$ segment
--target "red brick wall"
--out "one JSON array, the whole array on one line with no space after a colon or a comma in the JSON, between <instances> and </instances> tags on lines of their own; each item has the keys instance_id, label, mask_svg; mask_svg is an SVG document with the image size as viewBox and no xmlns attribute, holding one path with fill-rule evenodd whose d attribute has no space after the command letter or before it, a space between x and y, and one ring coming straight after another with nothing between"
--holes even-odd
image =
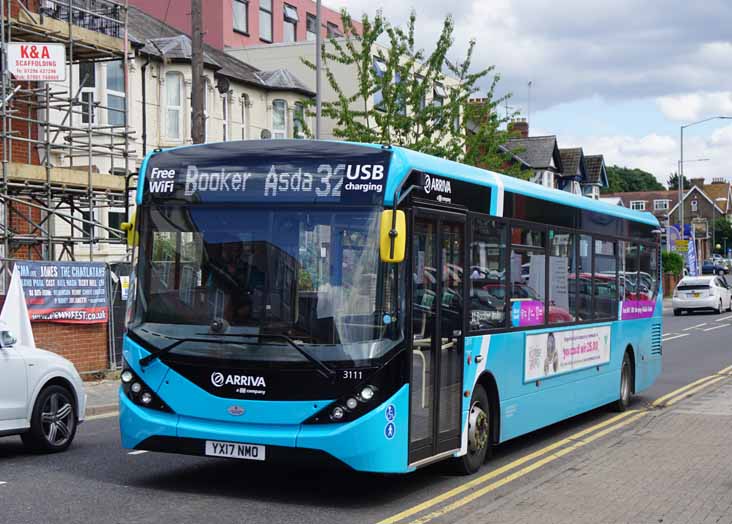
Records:
<instances>
[{"instance_id":1,"label":"red brick wall","mask_svg":"<svg viewBox=\"0 0 732 524\"><path fill-rule=\"evenodd\" d=\"M108 354L108 324L63 324L47 322L33 322L32 325L35 342L37 347L52 351L70 360L80 373L104 370L109 369ZM4 302L5 296L0 295L0 308Z\"/></svg>"}]
</instances>

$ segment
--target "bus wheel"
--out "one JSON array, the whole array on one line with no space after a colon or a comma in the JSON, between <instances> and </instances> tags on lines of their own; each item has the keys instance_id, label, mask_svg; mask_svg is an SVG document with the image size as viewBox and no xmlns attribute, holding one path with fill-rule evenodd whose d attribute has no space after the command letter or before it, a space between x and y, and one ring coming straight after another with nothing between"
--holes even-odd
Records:
<instances>
[{"instance_id":1,"label":"bus wheel","mask_svg":"<svg viewBox=\"0 0 732 524\"><path fill-rule=\"evenodd\" d=\"M468 447L466 455L456 459L456 469L461 474L467 475L472 474L479 470L482 465L485 461L490 447L490 406L487 395L484 388L480 385L476 385L471 400L471 405L468 417Z\"/></svg>"},{"instance_id":2,"label":"bus wheel","mask_svg":"<svg viewBox=\"0 0 732 524\"><path fill-rule=\"evenodd\" d=\"M615 404L615 410L621 412L626 410L630 403L632 392L632 382L633 378L632 363L629 353L626 351L621 368L621 373L619 397Z\"/></svg>"}]
</instances>

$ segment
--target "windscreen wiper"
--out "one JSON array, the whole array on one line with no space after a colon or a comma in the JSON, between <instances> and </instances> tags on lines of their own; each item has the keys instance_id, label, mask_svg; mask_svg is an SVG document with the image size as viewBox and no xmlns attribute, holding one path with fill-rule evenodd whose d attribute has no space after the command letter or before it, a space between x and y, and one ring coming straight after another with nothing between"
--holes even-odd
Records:
<instances>
[{"instance_id":1,"label":"windscreen wiper","mask_svg":"<svg viewBox=\"0 0 732 524\"><path fill-rule=\"evenodd\" d=\"M266 338L283 340L297 351L310 362L315 365L323 376L330 379L335 375L335 371L328 366L322 361L312 355L299 345L291 338L287 335L279 334L222 334L221 337L253 338L266 339ZM177 346L184 342L193 342L216 343L223 344L229 341L218 339L192 338L181 338L169 345L140 359L139 363L143 368L161 356L171 351Z\"/></svg>"}]
</instances>

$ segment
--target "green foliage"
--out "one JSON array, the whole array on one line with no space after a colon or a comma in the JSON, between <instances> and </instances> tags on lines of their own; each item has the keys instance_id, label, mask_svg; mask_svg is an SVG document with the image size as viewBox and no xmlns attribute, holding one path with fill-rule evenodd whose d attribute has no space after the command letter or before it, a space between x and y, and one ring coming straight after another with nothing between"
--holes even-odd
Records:
<instances>
[{"instance_id":1,"label":"green foliage","mask_svg":"<svg viewBox=\"0 0 732 524\"><path fill-rule=\"evenodd\" d=\"M361 18L362 31L357 32L348 13L343 10L341 14L345 36L340 39L332 38L322 45L323 74L335 95L335 100L322 100L322 116L335 121L334 136L349 141L398 145L428 154L521 176L520 165L510 162L511 156L498 148L509 136L503 128L513 115L500 116L500 107L510 95L495 98L495 90L500 78L494 71L494 66L473 72L471 65L476 41L470 41L466 55L462 61L453 62L447 58L454 41L454 20L448 16L444 22L433 51L429 54L415 47L415 33L416 15L413 11L405 28L391 26L378 10L373 19L366 15ZM345 92L337 73L344 65L355 71L356 92ZM478 84L492 74L492 80L487 92L479 94ZM374 67L376 59L383 64L383 72ZM483 97L482 103L471 103L470 98ZM314 102L310 101L307 112L312 116ZM302 60L309 68L316 69L310 60ZM433 92L442 91L443 97L433 97ZM377 104L371 103L375 96L381 101ZM447 74L459 81L451 82ZM386 46L378 45L381 40Z\"/></svg>"},{"instance_id":2,"label":"green foliage","mask_svg":"<svg viewBox=\"0 0 732 524\"><path fill-rule=\"evenodd\" d=\"M633 169L625 167L613 166L607 167L608 182L609 184L608 188L603 189L602 193L634 192L641 191L661 191L666 189L663 185L658 182L654 175L637 168Z\"/></svg>"},{"instance_id":3,"label":"green foliage","mask_svg":"<svg viewBox=\"0 0 732 524\"><path fill-rule=\"evenodd\" d=\"M662 254L662 268L665 273L671 273L676 276L681 276L683 271L684 263L684 259L680 254L673 252L664 251Z\"/></svg>"},{"instance_id":4,"label":"green foliage","mask_svg":"<svg viewBox=\"0 0 732 524\"><path fill-rule=\"evenodd\" d=\"M669 190L678 190L678 180L679 176L678 173L672 173L667 180L667 185ZM691 188L690 182L688 178L684 176L683 178L684 182L684 189L687 190Z\"/></svg>"},{"instance_id":5,"label":"green foliage","mask_svg":"<svg viewBox=\"0 0 732 524\"><path fill-rule=\"evenodd\" d=\"M732 223L726 218L719 218L715 220L713 225L714 229L715 242L721 245L723 251L726 246L728 248L732 247ZM715 249L715 252L721 252L721 251ZM726 252L722 255L726 257Z\"/></svg>"}]
</instances>

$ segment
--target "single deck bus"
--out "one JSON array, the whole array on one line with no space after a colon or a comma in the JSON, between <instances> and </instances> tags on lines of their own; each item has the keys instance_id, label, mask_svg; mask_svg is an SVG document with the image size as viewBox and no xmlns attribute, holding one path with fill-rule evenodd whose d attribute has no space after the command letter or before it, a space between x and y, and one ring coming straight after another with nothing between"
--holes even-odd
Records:
<instances>
[{"instance_id":1,"label":"single deck bus","mask_svg":"<svg viewBox=\"0 0 732 524\"><path fill-rule=\"evenodd\" d=\"M229 142L177 148L148 154L140 171L135 225L129 230L135 267L129 295L120 404L121 443L127 448L271 462L301 458L333 459L359 471L403 473L442 459L450 459L466 474L478 470L492 446L608 403L624 410L633 394L651 386L662 367L658 221L650 215L397 147L336 142L277 140Z\"/></svg>"}]
</instances>

